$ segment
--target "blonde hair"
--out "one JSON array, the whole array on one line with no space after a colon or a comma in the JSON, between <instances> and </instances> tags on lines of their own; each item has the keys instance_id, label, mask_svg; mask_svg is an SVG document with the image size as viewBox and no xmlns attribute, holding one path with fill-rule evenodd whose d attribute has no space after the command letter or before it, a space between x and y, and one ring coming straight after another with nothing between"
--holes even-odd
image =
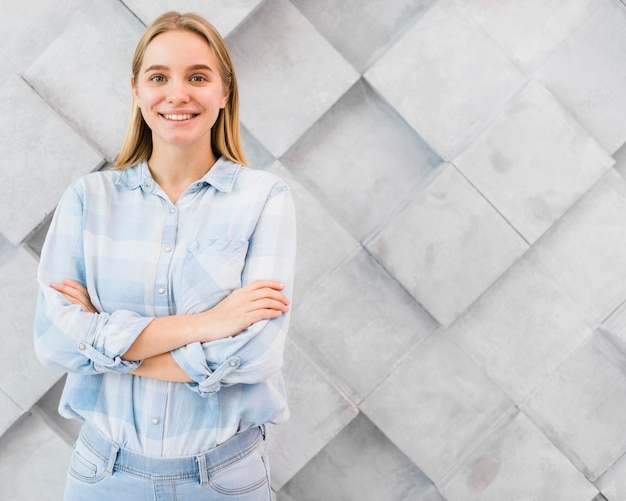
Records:
<instances>
[{"instance_id":1,"label":"blonde hair","mask_svg":"<svg viewBox=\"0 0 626 501\"><path fill-rule=\"evenodd\" d=\"M237 82L232 62L224 40L214 26L200 16L192 13L181 14L173 11L161 15L148 26L137 45L132 64L132 72L136 82L139 78L139 73L147 46L156 36L171 31L180 30L192 32L204 38L218 61L220 75L225 86L229 91L229 97L225 108L221 109L211 131L211 144L214 154L219 157L220 155L239 164L247 165L241 144L239 117L239 100ZM132 101L126 136L115 166L118 169L125 169L150 158L152 151L152 132L144 120L139 107Z\"/></svg>"}]
</instances>

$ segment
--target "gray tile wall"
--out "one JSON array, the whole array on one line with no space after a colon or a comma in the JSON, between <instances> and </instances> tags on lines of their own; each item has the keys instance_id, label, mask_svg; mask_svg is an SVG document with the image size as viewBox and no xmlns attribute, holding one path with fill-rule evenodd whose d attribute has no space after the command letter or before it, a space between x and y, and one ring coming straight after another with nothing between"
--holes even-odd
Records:
<instances>
[{"instance_id":1,"label":"gray tile wall","mask_svg":"<svg viewBox=\"0 0 626 501\"><path fill-rule=\"evenodd\" d=\"M297 200L299 248L295 310L284 365L293 416L288 424L270 429L273 486L278 501L469 501L478 500L623 501L626 497L626 143L626 7L621 0L518 1L444 0L230 0L104 0L99 2L22 0L0 0L0 255L0 500L61 500L65 472L78 426L55 413L64 378L38 364L31 343L37 257L56 200L72 179L112 163L124 133L130 97L128 82L131 53L145 25L164 10L196 11L210 19L228 39L241 84L243 135L252 167L272 170L289 181Z\"/></svg>"}]
</instances>

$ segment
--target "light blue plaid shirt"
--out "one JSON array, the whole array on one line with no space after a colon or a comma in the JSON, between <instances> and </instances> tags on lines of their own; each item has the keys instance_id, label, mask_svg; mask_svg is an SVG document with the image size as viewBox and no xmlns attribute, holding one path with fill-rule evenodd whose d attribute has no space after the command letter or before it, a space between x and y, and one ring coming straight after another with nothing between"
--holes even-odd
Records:
<instances>
[{"instance_id":1,"label":"light blue plaid shirt","mask_svg":"<svg viewBox=\"0 0 626 501\"><path fill-rule=\"evenodd\" d=\"M220 158L205 176L189 188L174 206L152 177L145 162L127 170L97 172L76 180L63 196L57 208L42 251L39 272L40 291L35 321L35 350L43 363L69 373L59 408L62 416L89 421L119 445L153 456L187 456L223 443L237 432L268 422L279 423L287 419L288 411L281 371L289 314L271 320L258 322L237 336L208 343L194 343L171 352L175 360L194 382L189 384L165 382L129 374L139 363L123 361L121 357L153 318L167 315L197 313L213 307L235 289L257 279L272 279L286 284L284 292L291 299L295 254L295 218L291 192L283 181L268 172L250 169ZM48 285L71 277L85 285L99 314L86 313Z\"/></svg>"}]
</instances>

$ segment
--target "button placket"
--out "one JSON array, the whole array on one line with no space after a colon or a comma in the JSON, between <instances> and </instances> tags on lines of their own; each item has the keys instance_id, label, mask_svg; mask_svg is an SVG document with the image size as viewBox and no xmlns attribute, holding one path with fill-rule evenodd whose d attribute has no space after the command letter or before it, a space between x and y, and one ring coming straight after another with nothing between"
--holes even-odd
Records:
<instances>
[{"instance_id":1,"label":"button placket","mask_svg":"<svg viewBox=\"0 0 626 501\"><path fill-rule=\"evenodd\" d=\"M167 201L166 212L161 241L161 250L159 257L156 273L155 300L155 310L158 315L167 315L172 313L170 310L170 298L168 292L170 286L168 273L171 266L171 262L174 257L175 242L177 233L178 213L177 208Z\"/></svg>"}]
</instances>

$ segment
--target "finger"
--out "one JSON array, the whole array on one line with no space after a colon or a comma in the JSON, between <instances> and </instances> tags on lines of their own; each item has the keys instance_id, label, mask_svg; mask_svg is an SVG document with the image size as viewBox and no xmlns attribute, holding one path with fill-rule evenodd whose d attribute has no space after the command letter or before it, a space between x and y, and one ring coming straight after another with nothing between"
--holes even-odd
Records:
<instances>
[{"instance_id":1,"label":"finger","mask_svg":"<svg viewBox=\"0 0 626 501\"><path fill-rule=\"evenodd\" d=\"M284 289L285 285L279 281L271 280L256 280L247 284L247 285L242 288L246 290L252 291L260 289L267 288L275 290L280 290Z\"/></svg>"},{"instance_id":2,"label":"finger","mask_svg":"<svg viewBox=\"0 0 626 501\"><path fill-rule=\"evenodd\" d=\"M72 279L67 278L63 280L64 284L80 291L86 295L88 295L88 292L86 288L81 283L77 281Z\"/></svg>"},{"instance_id":3,"label":"finger","mask_svg":"<svg viewBox=\"0 0 626 501\"><path fill-rule=\"evenodd\" d=\"M289 306L282 301L276 300L269 298L262 298L251 303L252 309L255 310L265 309L270 310L277 310L283 312L289 311Z\"/></svg>"},{"instance_id":4,"label":"finger","mask_svg":"<svg viewBox=\"0 0 626 501\"><path fill-rule=\"evenodd\" d=\"M249 295L249 299L254 301L266 298L281 302L285 304L290 304L290 300L282 293L274 289L270 288L263 288L252 291L250 291Z\"/></svg>"}]
</instances>

